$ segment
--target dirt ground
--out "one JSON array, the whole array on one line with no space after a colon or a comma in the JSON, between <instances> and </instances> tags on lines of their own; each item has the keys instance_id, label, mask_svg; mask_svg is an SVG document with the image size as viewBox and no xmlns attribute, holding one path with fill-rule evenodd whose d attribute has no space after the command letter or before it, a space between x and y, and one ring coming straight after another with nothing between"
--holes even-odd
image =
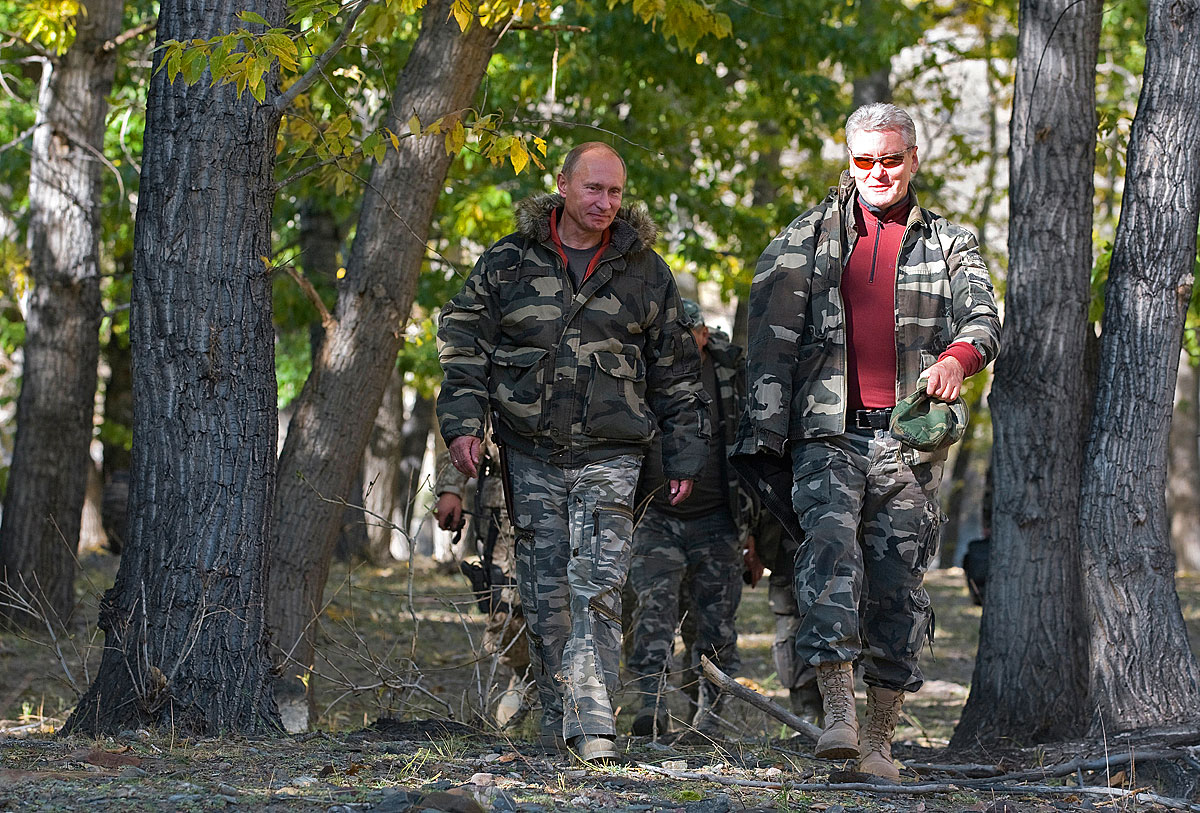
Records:
<instances>
[{"instance_id":1,"label":"dirt ground","mask_svg":"<svg viewBox=\"0 0 1200 813\"><path fill-rule=\"evenodd\" d=\"M668 738L621 737L622 763L596 768L533 744L535 711L524 723L500 734L481 721L506 685L490 658L477 655L482 624L461 577L443 566L371 568L336 564L327 591L328 607L321 621L322 659L311 678L320 710L314 733L277 738L188 740L166 731L131 731L99 740L54 737L76 699L98 662L102 640L95 632L95 601L115 576L116 558L98 554L86 557L80 625L55 648L47 636L0 633L0 811L122 810L379 811L658 811L721 813L725 811L922 811L926 813L1200 809L1200 762L1188 755L1196 771L1179 770L1180 761L1154 761L1140 745L1133 764L1104 771L1066 763L1095 756L1080 746L1006 753L984 765L964 766L944 751L969 690L981 611L970 604L960 570L935 571L927 581L938 617L934 654L924 656L925 688L906 703L894 752L907 765L902 788L873 786L849 764L815 760L808 743L768 716L732 698L724 708L725 738L705 739L677 718ZM764 584L744 594L739 623L743 682L786 705L770 659L773 626ZM1180 577L1180 595L1194 643L1200 632L1200 578ZM674 716L685 719L686 699L679 691L669 699ZM1109 757L1130 753L1133 744L1113 740ZM628 733L633 714L622 707L618 724ZM1180 808L1164 797L1192 800Z\"/></svg>"}]
</instances>

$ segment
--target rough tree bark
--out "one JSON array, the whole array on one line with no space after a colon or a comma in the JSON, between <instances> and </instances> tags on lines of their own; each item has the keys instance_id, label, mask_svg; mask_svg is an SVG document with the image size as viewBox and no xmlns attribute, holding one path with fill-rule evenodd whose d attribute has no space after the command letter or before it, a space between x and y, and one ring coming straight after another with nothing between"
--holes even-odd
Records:
<instances>
[{"instance_id":1,"label":"rough tree bark","mask_svg":"<svg viewBox=\"0 0 1200 813\"><path fill-rule=\"evenodd\" d=\"M1085 459L1080 528L1081 550L1090 633L1092 731L1096 734L1200 719L1200 670L1191 651L1174 583L1175 563L1169 540L1165 500L1167 443L1182 333L1192 288L1200 198L1200 90L1195 71L1200 61L1200 0L1151 0L1148 8L1146 65L1138 108L1130 132L1125 188L1107 287L1098 382Z\"/></svg>"},{"instance_id":2,"label":"rough tree bark","mask_svg":"<svg viewBox=\"0 0 1200 813\"><path fill-rule=\"evenodd\" d=\"M1093 175L1096 126L1094 87L1101 9L1099 0L1022 0L1019 13L1018 57L1011 129L1009 271L1001 354L997 362L990 404L993 417L995 498L988 594L971 692L951 744L959 749L1003 738L1018 744L1071 735L1080 726L1087 683L1086 636L1082 622L1078 549L1078 499L1086 424L1080 409L1090 402L1091 386L1084 372L1090 280Z\"/></svg>"},{"instance_id":3,"label":"rough tree bark","mask_svg":"<svg viewBox=\"0 0 1200 813\"><path fill-rule=\"evenodd\" d=\"M345 278L341 281L335 314L296 407L280 459L280 481L275 503L276 530L271 552L269 613L274 646L289 662L283 674L291 675L313 664L313 620L319 610L342 508L328 500L348 496L400 345L413 300L433 211L451 161L440 136L405 139L373 169L360 214ZM414 112L424 122L471 106L499 34L475 23L463 34L449 13L453 0L433 0L424 11L422 29L395 87L387 126L402 132Z\"/></svg>"},{"instance_id":4,"label":"rough tree bark","mask_svg":"<svg viewBox=\"0 0 1200 813\"><path fill-rule=\"evenodd\" d=\"M272 697L263 599L274 487L277 421L270 278L260 258L270 255L274 149L279 117L271 103L279 82L274 70L266 76L268 104L257 104L248 92L238 97L232 85L169 83L166 70L155 73L148 92L143 166L134 242L135 255L130 323L135 401L128 541L115 584L101 601L99 625L106 635L105 654L94 682L63 730L92 735L145 726L169 726L180 735L259 732L280 726ZM281 26L284 16L284 0L168 0L161 5L157 42L206 38L238 26L237 13L247 9Z\"/></svg>"},{"instance_id":5,"label":"rough tree bark","mask_svg":"<svg viewBox=\"0 0 1200 813\"><path fill-rule=\"evenodd\" d=\"M1200 454L1198 408L1200 404L1200 379L1197 368L1186 351L1181 351L1175 394L1175 403L1168 443L1169 450L1167 494L1171 544L1175 554L1177 569L1192 573L1200 572Z\"/></svg>"},{"instance_id":6,"label":"rough tree bark","mask_svg":"<svg viewBox=\"0 0 1200 813\"><path fill-rule=\"evenodd\" d=\"M78 19L76 39L64 55L46 65L39 94L39 111L32 143L27 241L32 287L27 310L22 384L17 409L17 431L0 532L0 576L6 585L55 621L66 621L73 610L75 566L89 466L102 311L99 290L99 232L104 128L117 53L111 42L121 31L123 0L92 0ZM32 615L10 611L9 618L23 624L34 620Z\"/></svg>"}]
</instances>

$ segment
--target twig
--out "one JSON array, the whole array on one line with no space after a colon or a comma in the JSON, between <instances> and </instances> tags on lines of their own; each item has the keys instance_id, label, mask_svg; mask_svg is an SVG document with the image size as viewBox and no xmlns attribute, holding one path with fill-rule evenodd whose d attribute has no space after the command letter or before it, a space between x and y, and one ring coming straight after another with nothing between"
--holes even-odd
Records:
<instances>
[{"instance_id":1,"label":"twig","mask_svg":"<svg viewBox=\"0 0 1200 813\"><path fill-rule=\"evenodd\" d=\"M591 30L587 26L566 24L547 24L515 22L509 26L509 30L525 30L537 32L548 32L587 33Z\"/></svg>"},{"instance_id":2,"label":"twig","mask_svg":"<svg viewBox=\"0 0 1200 813\"><path fill-rule=\"evenodd\" d=\"M814 743L820 737L821 731L818 727L802 719L750 688L738 683L712 663L707 656L701 656L701 664L705 676L722 690L750 704L804 735Z\"/></svg>"},{"instance_id":3,"label":"twig","mask_svg":"<svg viewBox=\"0 0 1200 813\"><path fill-rule=\"evenodd\" d=\"M964 788L962 783L928 783L907 785L902 784L857 782L841 783L790 783L740 779L721 775L696 772L674 771L638 762L637 767L675 779L712 782L725 785L773 790L806 791L853 791L894 795L925 795L960 792ZM994 793L1018 795L1090 795L1117 798L1132 798L1136 801L1158 804L1169 809L1200 813L1200 806L1181 799L1166 797L1144 791L1105 787L1092 787L990 784L971 786L971 790L984 790Z\"/></svg>"},{"instance_id":4,"label":"twig","mask_svg":"<svg viewBox=\"0 0 1200 813\"><path fill-rule=\"evenodd\" d=\"M1078 759L1058 765L1010 773L987 779L980 778L959 780L959 784L966 786L973 786L991 781L1001 781L1006 782L1039 779L1062 778L1081 771L1090 771L1107 770L1136 761L1170 758L1182 758L1178 751L1145 750L1091 760Z\"/></svg>"},{"instance_id":5,"label":"twig","mask_svg":"<svg viewBox=\"0 0 1200 813\"><path fill-rule=\"evenodd\" d=\"M112 39L105 42L101 47L101 51L106 52L114 50L129 41L156 29L157 23L157 18L154 20L127 30L118 35Z\"/></svg>"},{"instance_id":6,"label":"twig","mask_svg":"<svg viewBox=\"0 0 1200 813\"><path fill-rule=\"evenodd\" d=\"M327 330L333 327L335 323L335 319L329 311L313 285L307 279L300 275L292 265L286 265L278 267L287 273L297 284L310 302L316 309L320 315L322 326Z\"/></svg>"},{"instance_id":7,"label":"twig","mask_svg":"<svg viewBox=\"0 0 1200 813\"><path fill-rule=\"evenodd\" d=\"M324 68L328 63L342 48L352 33L357 20L369 3L368 0L358 0L358 5L350 14L336 40L319 56L309 70L275 99L273 105L277 112L282 114L299 95L307 90L322 74Z\"/></svg>"}]
</instances>

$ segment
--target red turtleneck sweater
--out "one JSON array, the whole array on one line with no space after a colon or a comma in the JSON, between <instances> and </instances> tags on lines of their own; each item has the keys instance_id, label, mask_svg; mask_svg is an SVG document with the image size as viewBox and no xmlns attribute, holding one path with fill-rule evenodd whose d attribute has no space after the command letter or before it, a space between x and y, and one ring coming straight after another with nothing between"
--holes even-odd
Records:
<instances>
[{"instance_id":1,"label":"red turtleneck sweater","mask_svg":"<svg viewBox=\"0 0 1200 813\"><path fill-rule=\"evenodd\" d=\"M854 209L858 238L844 269L840 288L846 311L847 346L847 393L849 410L884 408L895 406L897 370L895 330L895 296L897 261L911 205L909 198L884 212L872 212L858 200ZM965 375L970 376L982 368L983 357L970 343L953 343L938 359L954 356L963 367Z\"/></svg>"}]
</instances>

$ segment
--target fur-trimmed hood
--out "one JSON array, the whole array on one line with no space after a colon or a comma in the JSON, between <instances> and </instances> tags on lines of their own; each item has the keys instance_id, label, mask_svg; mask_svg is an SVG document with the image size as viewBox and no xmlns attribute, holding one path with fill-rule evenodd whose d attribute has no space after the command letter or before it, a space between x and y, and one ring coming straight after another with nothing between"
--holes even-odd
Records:
<instances>
[{"instance_id":1,"label":"fur-trimmed hood","mask_svg":"<svg viewBox=\"0 0 1200 813\"><path fill-rule=\"evenodd\" d=\"M622 206L613 220L611 246L622 254L642 252L653 248L658 238L658 227L643 203L638 202ZM554 211L563 205L563 197L556 193L541 193L516 203L515 210L518 232L538 242L545 242L551 239L549 218Z\"/></svg>"}]
</instances>

